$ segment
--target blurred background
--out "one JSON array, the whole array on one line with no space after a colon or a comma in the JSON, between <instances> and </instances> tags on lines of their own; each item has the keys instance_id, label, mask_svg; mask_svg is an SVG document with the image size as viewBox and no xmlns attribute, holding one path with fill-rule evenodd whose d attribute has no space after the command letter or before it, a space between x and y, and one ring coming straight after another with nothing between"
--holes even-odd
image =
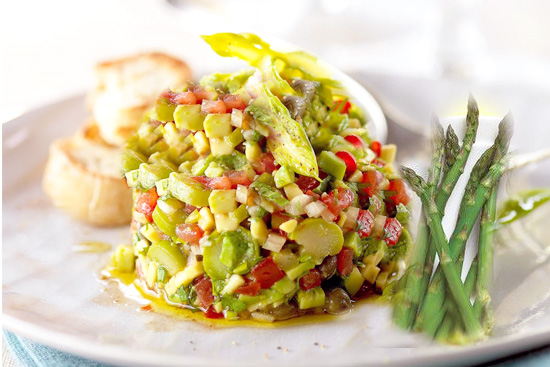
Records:
<instances>
[{"instance_id":1,"label":"blurred background","mask_svg":"<svg viewBox=\"0 0 550 367\"><path fill-rule=\"evenodd\" d=\"M480 103L482 113L501 115L512 110L519 127L515 142L529 142L532 149L550 146L550 54L550 3L542 0L489 0L485 1L459 0L438 1L432 0L391 0L382 2L359 0L289 0L267 1L241 0L113 0L77 1L61 0L39 1L21 0L3 3L0 27L2 39L0 117L3 122L33 107L46 104L77 93L85 93L93 84L93 66L98 62L140 51L162 50L180 57L189 63L197 78L208 72L244 67L244 63L218 58L197 35L225 31L247 31L281 39L307 49L348 73L365 85L389 110L397 113L401 119L420 125L428 123L431 114L448 115L464 113L468 93L472 91Z\"/></svg>"}]
</instances>

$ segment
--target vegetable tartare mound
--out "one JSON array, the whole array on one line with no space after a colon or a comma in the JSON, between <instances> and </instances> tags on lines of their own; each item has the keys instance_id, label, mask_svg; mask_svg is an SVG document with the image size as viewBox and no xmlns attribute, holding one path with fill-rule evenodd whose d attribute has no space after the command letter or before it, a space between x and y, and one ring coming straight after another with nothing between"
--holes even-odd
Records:
<instances>
[{"instance_id":1,"label":"vegetable tartare mound","mask_svg":"<svg viewBox=\"0 0 550 367\"><path fill-rule=\"evenodd\" d=\"M162 93L154 109L129 141L123 156L123 167L127 183L134 191L133 248L121 245L113 256L113 265L123 271L136 271L140 284L162 297L167 303L203 311L207 317L234 320L251 318L267 321L281 320L309 313L339 314L350 309L354 300L380 292L397 277L410 239L407 229L410 193L394 168L395 145L381 145L369 136L364 115L351 96L319 66L315 58L303 52L278 53L255 35L223 33L204 37L218 54L245 59L254 68L231 74L215 74L204 77L200 82Z\"/></svg>"}]
</instances>

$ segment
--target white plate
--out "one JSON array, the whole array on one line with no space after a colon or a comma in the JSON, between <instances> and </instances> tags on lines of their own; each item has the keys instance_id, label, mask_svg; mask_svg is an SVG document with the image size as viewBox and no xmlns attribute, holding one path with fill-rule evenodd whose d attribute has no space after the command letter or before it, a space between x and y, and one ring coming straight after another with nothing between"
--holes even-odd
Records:
<instances>
[{"instance_id":1,"label":"white plate","mask_svg":"<svg viewBox=\"0 0 550 367\"><path fill-rule=\"evenodd\" d=\"M128 228L99 229L77 223L51 205L41 188L40 183L49 144L58 137L71 135L85 118L83 96L78 96L30 112L3 125L3 326L11 331L53 347L82 356L110 363L138 366L248 366L356 366L391 366L464 365L499 357L550 342L550 299L548 252L525 251L520 248L497 255L497 273L495 299L498 319L494 337L480 344L466 347L445 347L433 344L419 335L402 332L391 325L388 307L377 304L362 304L348 314L328 322L270 329L246 327L215 329L194 322L178 320L162 314L140 312L140 303L125 298L111 286L106 286L97 280L98 272L107 260L109 253L91 254L73 252L70 248L84 241L103 241L115 245L129 240Z\"/></svg>"}]
</instances>

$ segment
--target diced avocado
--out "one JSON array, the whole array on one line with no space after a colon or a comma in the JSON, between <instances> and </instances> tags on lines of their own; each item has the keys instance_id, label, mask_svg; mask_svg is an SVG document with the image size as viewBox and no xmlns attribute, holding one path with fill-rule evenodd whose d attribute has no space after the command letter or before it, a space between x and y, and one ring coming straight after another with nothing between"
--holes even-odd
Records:
<instances>
[{"instance_id":1,"label":"diced avocado","mask_svg":"<svg viewBox=\"0 0 550 367\"><path fill-rule=\"evenodd\" d=\"M287 276L285 276L280 280L275 283L271 288L281 293L286 295L291 293L295 291L296 289L296 283Z\"/></svg>"},{"instance_id":2,"label":"diced avocado","mask_svg":"<svg viewBox=\"0 0 550 367\"><path fill-rule=\"evenodd\" d=\"M313 262L318 265L323 261L326 256L338 254L342 248L344 240L341 228L336 224L332 222L328 222L321 218L309 218L302 221L293 232L293 237L297 243L303 246L301 256L311 256Z\"/></svg>"},{"instance_id":3,"label":"diced avocado","mask_svg":"<svg viewBox=\"0 0 550 367\"><path fill-rule=\"evenodd\" d=\"M125 149L122 155L122 168L124 172L127 172L138 169L141 163L147 162L147 157L133 149Z\"/></svg>"},{"instance_id":4,"label":"diced avocado","mask_svg":"<svg viewBox=\"0 0 550 367\"><path fill-rule=\"evenodd\" d=\"M274 176L275 185L277 188L281 188L295 181L295 176L294 171L293 171L289 168L287 166L283 166L277 170Z\"/></svg>"},{"instance_id":5,"label":"diced avocado","mask_svg":"<svg viewBox=\"0 0 550 367\"><path fill-rule=\"evenodd\" d=\"M116 250L113 254L112 259L112 265L118 270L122 272L131 272L134 268L135 258L132 246L123 245L119 245Z\"/></svg>"},{"instance_id":6,"label":"diced avocado","mask_svg":"<svg viewBox=\"0 0 550 367\"><path fill-rule=\"evenodd\" d=\"M204 127L205 133L208 138L222 138L229 135L232 131L231 118L231 114L227 113L222 114L208 114L204 121Z\"/></svg>"},{"instance_id":7,"label":"diced avocado","mask_svg":"<svg viewBox=\"0 0 550 367\"><path fill-rule=\"evenodd\" d=\"M209 276L213 279L226 279L230 274L229 268L220 261L220 256L223 248L223 244L221 240L215 238L211 240L211 245L204 247L203 254L203 259L204 269Z\"/></svg>"},{"instance_id":8,"label":"diced avocado","mask_svg":"<svg viewBox=\"0 0 550 367\"><path fill-rule=\"evenodd\" d=\"M240 224L242 221L249 217L248 211L246 205L242 203L236 210L231 213L230 214L230 215L236 222Z\"/></svg>"},{"instance_id":9,"label":"diced avocado","mask_svg":"<svg viewBox=\"0 0 550 367\"><path fill-rule=\"evenodd\" d=\"M172 121L174 120L174 112L177 106L169 103L165 100L162 100L158 102L157 103L155 107L154 113L156 120L163 121L163 122Z\"/></svg>"},{"instance_id":10,"label":"diced avocado","mask_svg":"<svg viewBox=\"0 0 550 367\"><path fill-rule=\"evenodd\" d=\"M359 290L363 284L365 279L357 267L358 266L354 266L352 271L350 275L344 280L344 285L346 289L351 296L354 296Z\"/></svg>"},{"instance_id":11,"label":"diced avocado","mask_svg":"<svg viewBox=\"0 0 550 367\"><path fill-rule=\"evenodd\" d=\"M235 232L230 232L223 236L222 243L222 249L220 255L220 262L226 266L230 269L234 268L246 250L247 244L242 242L242 238Z\"/></svg>"},{"instance_id":12,"label":"diced avocado","mask_svg":"<svg viewBox=\"0 0 550 367\"><path fill-rule=\"evenodd\" d=\"M171 170L165 166L160 164L150 164L142 163L139 168L139 186L144 189L147 190L155 186L156 182L169 176L171 172Z\"/></svg>"},{"instance_id":13,"label":"diced avocado","mask_svg":"<svg viewBox=\"0 0 550 367\"><path fill-rule=\"evenodd\" d=\"M299 259L290 249L286 248L277 253L273 253L272 257L274 261L282 270L286 272L298 266L299 264ZM296 277L290 279L296 279Z\"/></svg>"},{"instance_id":14,"label":"diced avocado","mask_svg":"<svg viewBox=\"0 0 550 367\"><path fill-rule=\"evenodd\" d=\"M321 170L330 175L335 177L337 179L342 180L344 177L346 169L346 164L341 158L337 157L335 153L328 151L322 151L318 158L319 167Z\"/></svg>"},{"instance_id":15,"label":"diced avocado","mask_svg":"<svg viewBox=\"0 0 550 367\"><path fill-rule=\"evenodd\" d=\"M209 164L208 168L204 171L204 175L211 178L216 177L221 177L225 170L216 162L214 161Z\"/></svg>"},{"instance_id":16,"label":"diced avocado","mask_svg":"<svg viewBox=\"0 0 550 367\"><path fill-rule=\"evenodd\" d=\"M306 309L318 307L322 307L325 303L325 294L322 288L320 286L313 288L306 291L300 290L298 291L297 296L298 305L300 309Z\"/></svg>"},{"instance_id":17,"label":"diced avocado","mask_svg":"<svg viewBox=\"0 0 550 367\"><path fill-rule=\"evenodd\" d=\"M315 263L314 263L310 261L305 261L307 262L300 263L296 266L286 271L285 271L287 276L292 280L294 280L303 275L307 273L307 272L315 267Z\"/></svg>"},{"instance_id":18,"label":"diced avocado","mask_svg":"<svg viewBox=\"0 0 550 367\"><path fill-rule=\"evenodd\" d=\"M225 214L233 212L237 209L236 194L236 190L213 190L210 195L208 200L212 213L217 214Z\"/></svg>"},{"instance_id":19,"label":"diced avocado","mask_svg":"<svg viewBox=\"0 0 550 367\"><path fill-rule=\"evenodd\" d=\"M198 207L204 207L209 205L208 199L210 195L211 191L205 188L198 182L182 174L172 173L169 177L169 186L171 195L183 202Z\"/></svg>"},{"instance_id":20,"label":"diced avocado","mask_svg":"<svg viewBox=\"0 0 550 367\"><path fill-rule=\"evenodd\" d=\"M359 234L356 232L352 231L345 234L344 238L344 242L343 246L346 247L353 249L355 259L361 256L363 251L363 248Z\"/></svg>"},{"instance_id":21,"label":"diced avocado","mask_svg":"<svg viewBox=\"0 0 550 367\"><path fill-rule=\"evenodd\" d=\"M174 276L178 272L184 268L187 260L185 255L181 251L178 245L174 244L169 241L164 240L157 243L152 244L149 249L147 253L148 258L155 261L160 265L164 266L168 272L169 275Z\"/></svg>"},{"instance_id":22,"label":"diced avocado","mask_svg":"<svg viewBox=\"0 0 550 367\"><path fill-rule=\"evenodd\" d=\"M242 130L243 129L237 128L232 133L227 136L226 140L234 147L235 147L239 144L244 141Z\"/></svg>"},{"instance_id":23,"label":"diced avocado","mask_svg":"<svg viewBox=\"0 0 550 367\"><path fill-rule=\"evenodd\" d=\"M175 123L177 128L181 128L193 131L203 130L204 128L203 124L205 117L201 112L201 105L178 105L175 109L173 116Z\"/></svg>"}]
</instances>

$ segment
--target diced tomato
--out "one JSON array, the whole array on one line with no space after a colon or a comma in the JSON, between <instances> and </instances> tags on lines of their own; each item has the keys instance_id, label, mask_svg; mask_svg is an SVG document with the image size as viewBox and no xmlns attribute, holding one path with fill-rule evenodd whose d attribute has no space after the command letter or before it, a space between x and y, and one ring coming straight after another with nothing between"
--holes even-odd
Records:
<instances>
[{"instance_id":1,"label":"diced tomato","mask_svg":"<svg viewBox=\"0 0 550 367\"><path fill-rule=\"evenodd\" d=\"M213 306L209 306L204 312L205 317L211 319L217 319L224 318L224 317L223 313L219 313L215 311Z\"/></svg>"},{"instance_id":2,"label":"diced tomato","mask_svg":"<svg viewBox=\"0 0 550 367\"><path fill-rule=\"evenodd\" d=\"M330 212L336 216L343 210L347 208L352 205L355 199L355 196L352 190L348 188L337 188L337 190L333 190L327 195L323 195L321 198L322 202L326 204Z\"/></svg>"},{"instance_id":3,"label":"diced tomato","mask_svg":"<svg viewBox=\"0 0 550 367\"><path fill-rule=\"evenodd\" d=\"M374 216L370 211L366 210L360 210L357 219L357 232L360 236L364 238L370 236L374 225Z\"/></svg>"},{"instance_id":4,"label":"diced tomato","mask_svg":"<svg viewBox=\"0 0 550 367\"><path fill-rule=\"evenodd\" d=\"M319 187L319 181L318 181L314 178L306 176L300 176L295 182L300 189L305 193L309 191L310 190L314 190L318 185Z\"/></svg>"},{"instance_id":5,"label":"diced tomato","mask_svg":"<svg viewBox=\"0 0 550 367\"><path fill-rule=\"evenodd\" d=\"M253 296L257 295L261 288L261 287L260 283L255 282L251 282L253 283L243 285L235 290L235 293L240 294Z\"/></svg>"},{"instance_id":6,"label":"diced tomato","mask_svg":"<svg viewBox=\"0 0 550 367\"><path fill-rule=\"evenodd\" d=\"M376 195L379 191L379 185L383 182L384 178L383 174L377 170L370 170L363 173L363 178L362 182L367 184L367 187L362 190L367 193L368 196L372 196Z\"/></svg>"},{"instance_id":7,"label":"diced tomato","mask_svg":"<svg viewBox=\"0 0 550 367\"><path fill-rule=\"evenodd\" d=\"M372 141L370 145L370 149L378 156L376 157L380 157L381 153L382 144L378 141Z\"/></svg>"},{"instance_id":8,"label":"diced tomato","mask_svg":"<svg viewBox=\"0 0 550 367\"><path fill-rule=\"evenodd\" d=\"M395 218L387 218L384 226L385 234L384 239L389 247L397 244L397 243L402 233L402 226L400 222Z\"/></svg>"},{"instance_id":9,"label":"diced tomato","mask_svg":"<svg viewBox=\"0 0 550 367\"><path fill-rule=\"evenodd\" d=\"M190 178L198 182L207 188L211 189L220 190L231 189L231 180L227 177L224 176L220 177L215 177L211 178L204 176L192 176Z\"/></svg>"},{"instance_id":10,"label":"diced tomato","mask_svg":"<svg viewBox=\"0 0 550 367\"><path fill-rule=\"evenodd\" d=\"M363 149L366 145L365 141L360 137L356 135L352 134L345 136L345 140L346 140L352 144L357 148L359 149Z\"/></svg>"},{"instance_id":11,"label":"diced tomato","mask_svg":"<svg viewBox=\"0 0 550 367\"><path fill-rule=\"evenodd\" d=\"M299 285L302 290L308 290L318 286L321 285L323 279L321 271L317 269L311 269L309 273L306 274L299 279Z\"/></svg>"},{"instance_id":12,"label":"diced tomato","mask_svg":"<svg viewBox=\"0 0 550 367\"><path fill-rule=\"evenodd\" d=\"M228 111L232 111L230 110L235 109L243 110L246 108L246 104L242 101L241 97L238 95L225 94L225 95L220 95L219 100L223 101Z\"/></svg>"},{"instance_id":13,"label":"diced tomato","mask_svg":"<svg viewBox=\"0 0 550 367\"><path fill-rule=\"evenodd\" d=\"M412 193L410 189L406 183L401 179L395 179L390 181L389 186L389 191L395 192L395 194L389 198L392 200L398 205L400 204L407 205L410 201L412 197Z\"/></svg>"},{"instance_id":14,"label":"diced tomato","mask_svg":"<svg viewBox=\"0 0 550 367\"><path fill-rule=\"evenodd\" d=\"M348 114L351 107L351 102L348 100L345 101L345 104L344 101L345 100L337 100L339 101L335 101L335 105L334 105L333 109L337 111L339 110L341 114ZM344 103L343 106L342 103Z\"/></svg>"},{"instance_id":15,"label":"diced tomato","mask_svg":"<svg viewBox=\"0 0 550 367\"><path fill-rule=\"evenodd\" d=\"M206 100L206 99L202 101L201 110L201 112L208 114L221 114L226 113L226 107L223 101L219 100L215 101Z\"/></svg>"},{"instance_id":16,"label":"diced tomato","mask_svg":"<svg viewBox=\"0 0 550 367\"><path fill-rule=\"evenodd\" d=\"M157 203L158 195L155 188L153 188L145 192L141 192L137 198L135 205L135 211L136 211L146 216L147 220L152 223L153 222L152 215Z\"/></svg>"},{"instance_id":17,"label":"diced tomato","mask_svg":"<svg viewBox=\"0 0 550 367\"><path fill-rule=\"evenodd\" d=\"M249 186L251 183L251 181L245 171L227 171L222 174L226 177L231 181L231 188L233 189L237 188L237 185Z\"/></svg>"},{"instance_id":18,"label":"diced tomato","mask_svg":"<svg viewBox=\"0 0 550 367\"><path fill-rule=\"evenodd\" d=\"M381 213L383 207L383 203L381 199L378 196L374 195L370 197L369 204L369 211L370 211L375 215Z\"/></svg>"},{"instance_id":19,"label":"diced tomato","mask_svg":"<svg viewBox=\"0 0 550 367\"><path fill-rule=\"evenodd\" d=\"M343 160L345 162L346 166L346 174L350 175L351 174L356 171L357 167L357 160L354 155L346 151L340 151L336 153L336 156Z\"/></svg>"},{"instance_id":20,"label":"diced tomato","mask_svg":"<svg viewBox=\"0 0 550 367\"><path fill-rule=\"evenodd\" d=\"M353 255L354 257L353 249L344 246L338 255L337 260L337 267L338 271L342 277L346 277L346 276L350 275L353 269Z\"/></svg>"},{"instance_id":21,"label":"diced tomato","mask_svg":"<svg viewBox=\"0 0 550 367\"><path fill-rule=\"evenodd\" d=\"M198 103L202 103L203 100L213 100L217 93L213 91L210 91L206 90L203 86L197 85L195 85L188 88L189 91L193 92L196 98L197 102Z\"/></svg>"},{"instance_id":22,"label":"diced tomato","mask_svg":"<svg viewBox=\"0 0 550 367\"><path fill-rule=\"evenodd\" d=\"M270 288L272 285L283 278L285 274L276 264L271 257L267 257L251 269L251 274L257 283L259 283L261 288L264 289Z\"/></svg>"},{"instance_id":23,"label":"diced tomato","mask_svg":"<svg viewBox=\"0 0 550 367\"><path fill-rule=\"evenodd\" d=\"M183 223L176 226L176 235L182 240L186 242L191 244L198 245L200 240L204 236L204 232L197 224L193 223Z\"/></svg>"},{"instance_id":24,"label":"diced tomato","mask_svg":"<svg viewBox=\"0 0 550 367\"><path fill-rule=\"evenodd\" d=\"M187 105L196 104L197 100L195 95L194 93L189 91L187 92L180 92L166 91L162 93L161 94L161 98L165 98L169 103L174 104L185 104Z\"/></svg>"},{"instance_id":25,"label":"diced tomato","mask_svg":"<svg viewBox=\"0 0 550 367\"><path fill-rule=\"evenodd\" d=\"M206 309L213 304L215 299L212 290L212 284L211 280L204 275L194 280L193 285L199 301L201 306Z\"/></svg>"}]
</instances>

